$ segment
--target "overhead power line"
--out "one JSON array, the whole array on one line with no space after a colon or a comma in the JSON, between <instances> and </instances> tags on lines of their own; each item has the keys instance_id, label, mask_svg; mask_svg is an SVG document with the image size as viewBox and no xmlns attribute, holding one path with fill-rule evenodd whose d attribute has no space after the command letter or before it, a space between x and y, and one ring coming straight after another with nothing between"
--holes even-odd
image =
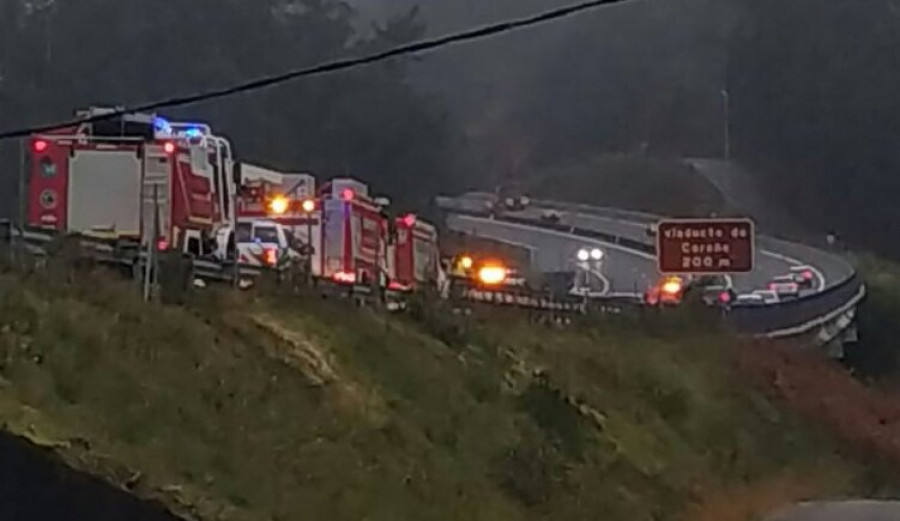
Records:
<instances>
[{"instance_id":1,"label":"overhead power line","mask_svg":"<svg viewBox=\"0 0 900 521\"><path fill-rule=\"evenodd\" d=\"M437 49L446 46L478 40L528 27L542 24L605 6L625 2L629 0L588 0L583 2L562 7L523 18L508 20L485 26L430 39L421 40L384 51L353 58L348 58L294 70L276 75L267 76L240 84L196 94L186 95L124 108L97 116L11 130L0 133L0 140L22 137L37 133L46 132L85 123L109 119L130 113L155 111L159 109L183 106L257 90L273 86L301 78L321 75L367 65L404 55Z\"/></svg>"}]
</instances>

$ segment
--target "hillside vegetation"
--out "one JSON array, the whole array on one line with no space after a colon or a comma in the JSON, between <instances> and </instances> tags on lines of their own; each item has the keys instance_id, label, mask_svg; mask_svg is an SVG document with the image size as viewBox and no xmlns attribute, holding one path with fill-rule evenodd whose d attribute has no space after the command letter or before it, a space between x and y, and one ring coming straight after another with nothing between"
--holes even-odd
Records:
<instances>
[{"instance_id":1,"label":"hillside vegetation","mask_svg":"<svg viewBox=\"0 0 900 521\"><path fill-rule=\"evenodd\" d=\"M419 306L402 318L313 297L262 297L211 291L192 297L184 308L142 304L132 286L101 273L57 268L36 272L8 270L0 275L0 419L7 430L54 449L71 465L103 476L141 496L160 498L179 514L213 520L327 519L332 520L593 520L601 511L605 520L748 520L758 511L798 499L871 492L888 480L830 438L743 384L733 360L739 343L725 333L703 327L689 314L661 321L639 316L595 317L565 329L529 323L522 315L481 310L463 319L435 305Z\"/></svg>"}]
</instances>

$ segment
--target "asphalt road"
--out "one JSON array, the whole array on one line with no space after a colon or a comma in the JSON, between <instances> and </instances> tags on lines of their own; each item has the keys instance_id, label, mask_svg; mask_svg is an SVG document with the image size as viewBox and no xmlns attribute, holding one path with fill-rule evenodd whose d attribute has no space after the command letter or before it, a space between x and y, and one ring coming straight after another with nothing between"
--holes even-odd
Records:
<instances>
[{"instance_id":1,"label":"asphalt road","mask_svg":"<svg viewBox=\"0 0 900 521\"><path fill-rule=\"evenodd\" d=\"M605 287L604 293L633 295L641 292L657 280L656 261L652 256L626 249L600 241L575 237L569 234L483 218L460 215L450 215L447 220L447 226L452 230L533 248L533 268L543 272L576 271L576 256L579 249L599 247L604 251L605 255L600 272L602 276L595 284Z\"/></svg>"},{"instance_id":2,"label":"asphalt road","mask_svg":"<svg viewBox=\"0 0 900 521\"><path fill-rule=\"evenodd\" d=\"M894 501L875 501L859 500L854 501L823 503L810 503L798 505L770 516L764 521L900 521L900 502Z\"/></svg>"},{"instance_id":3,"label":"asphalt road","mask_svg":"<svg viewBox=\"0 0 900 521\"><path fill-rule=\"evenodd\" d=\"M640 293L659 278L655 259L651 256L592 239L582 238L565 233L487 219L454 215L447 224L453 229L531 247L534 251L535 267L542 271L558 271L573 270L576 251L586 246L599 246L606 254L599 278L610 293ZM842 258L817 249L766 237L758 237L755 269L752 273L735 275L731 278L735 290L742 293L765 288L773 277L787 273L791 265L806 264L813 266L817 284L808 294L833 286L843 281L852 274L852 269ZM602 210L588 212L581 208L577 211L558 211L562 223L581 228L598 230L620 236L647 242L653 241L646 233L650 223L656 221L653 216L622 212L622 216L615 215L616 211ZM486 198L485 194L468 194L461 197L441 200L442 206L470 212L484 211ZM538 220L545 210L537 201L530 209L512 214L518 217Z\"/></svg>"}]
</instances>

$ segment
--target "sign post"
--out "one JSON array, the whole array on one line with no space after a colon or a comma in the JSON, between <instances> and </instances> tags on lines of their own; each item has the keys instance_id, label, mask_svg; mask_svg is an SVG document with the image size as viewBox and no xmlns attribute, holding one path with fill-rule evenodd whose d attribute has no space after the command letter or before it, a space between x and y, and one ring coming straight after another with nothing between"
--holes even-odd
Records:
<instances>
[{"instance_id":1,"label":"sign post","mask_svg":"<svg viewBox=\"0 0 900 521\"><path fill-rule=\"evenodd\" d=\"M748 219L673 219L660 221L657 228L657 254L659 271L664 274L718 274L741 273L752 271L754 266L755 234L754 223Z\"/></svg>"}]
</instances>

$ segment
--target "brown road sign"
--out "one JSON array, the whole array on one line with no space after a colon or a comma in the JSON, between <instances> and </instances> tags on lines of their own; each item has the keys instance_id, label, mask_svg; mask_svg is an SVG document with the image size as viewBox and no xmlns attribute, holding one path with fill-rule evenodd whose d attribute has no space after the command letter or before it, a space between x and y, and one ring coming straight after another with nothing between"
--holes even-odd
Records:
<instances>
[{"instance_id":1,"label":"brown road sign","mask_svg":"<svg viewBox=\"0 0 900 521\"><path fill-rule=\"evenodd\" d=\"M657 252L659 271L665 273L723 274L748 272L753 270L755 233L753 221L746 219L673 219L660 221L657 230Z\"/></svg>"}]
</instances>

